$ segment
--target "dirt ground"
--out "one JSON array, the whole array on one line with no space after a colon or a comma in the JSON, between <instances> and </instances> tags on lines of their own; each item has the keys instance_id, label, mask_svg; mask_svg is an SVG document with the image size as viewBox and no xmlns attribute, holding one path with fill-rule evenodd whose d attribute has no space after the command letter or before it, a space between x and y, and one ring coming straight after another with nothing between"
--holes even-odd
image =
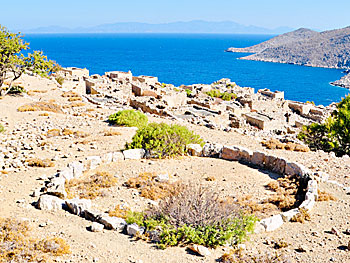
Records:
<instances>
[{"instance_id":1,"label":"dirt ground","mask_svg":"<svg viewBox=\"0 0 350 263\"><path fill-rule=\"evenodd\" d=\"M35 89L47 90L46 94L35 92L32 96L7 96L0 100L0 122L5 126L6 132L0 135L0 148L6 149L12 143L24 142L33 145L32 150L24 150L20 147L11 154L20 158L49 158L55 163L55 167L43 168L24 167L11 170L6 174L0 174L0 216L30 220L37 236L56 235L66 239L72 250L70 255L55 258L54 262L216 262L227 248L217 248L207 257L198 257L184 248L169 248L161 251L148 242L134 240L121 232L104 230L98 234L87 230L92 223L65 211L50 212L38 210L32 204L39 199L31 196L34 190L43 186L45 178L54 174L70 162L92 156L122 149L126 142L130 141L135 132L135 128L110 127L106 121L107 117L115 111L99 108L86 102L84 107L67 108L67 112L63 114L49 112L47 116L40 116L41 112L18 112L16 108L34 101L48 101L54 99L58 104L69 105L68 99L61 96L62 91L45 83L37 82ZM184 181L199 182L210 185L225 196L253 195L258 201L272 194L264 186L270 181L276 179L276 175L266 173L246 166L237 162L193 157L162 160L138 160L122 161L98 168L106 170L118 176L118 185L108 190L104 196L94 201L94 205L102 211L107 211L117 204L127 203L132 209L139 211L147 207L149 200L140 197L137 189L129 189L122 185L127 180L143 172L168 173L172 181ZM322 183L321 188L337 197L338 201L318 202L311 213L311 220L304 223L287 223L277 230L269 233L253 234L246 243L247 250L258 251L274 250L272 241L285 240L289 245L282 251L295 262L350 262L350 252L345 248L350 240L350 236L344 232L350 228L350 197L339 187L330 184ZM331 178L349 186L350 159L338 158L323 152L298 153L281 150L267 150L260 145L260 139L233 132L225 132L192 125L187 123L154 117L149 117L150 121L184 124L200 135L204 140L229 145L239 145L255 150L263 151L298 162L315 171L327 172ZM87 137L82 138L71 135L47 138L47 130L65 128L88 133ZM104 132L109 130L118 131L120 135L104 136ZM341 231L339 236L332 234L332 226ZM215 181L208 182L204 179L213 176Z\"/></svg>"}]
</instances>

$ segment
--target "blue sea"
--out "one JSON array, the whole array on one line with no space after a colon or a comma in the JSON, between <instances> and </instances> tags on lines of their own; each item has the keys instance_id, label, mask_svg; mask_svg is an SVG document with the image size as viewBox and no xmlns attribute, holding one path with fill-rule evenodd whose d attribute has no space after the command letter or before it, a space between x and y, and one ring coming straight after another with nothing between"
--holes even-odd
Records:
<instances>
[{"instance_id":1,"label":"blue sea","mask_svg":"<svg viewBox=\"0 0 350 263\"><path fill-rule=\"evenodd\" d=\"M42 34L25 36L25 40L29 42L32 50L42 50L51 59L55 60L63 66L87 67L91 74L103 74L108 71L132 71L134 75L148 75L157 76L161 82L177 85L201 83L211 83L222 78L229 78L239 85L252 87L256 90L266 88L273 90L285 91L285 98L300 101L313 101L317 104L327 105L333 102L337 102L349 92L345 89L331 86L329 82L339 79L344 75L341 70L305 67L292 65L240 60L236 59L248 54L228 53L223 51L230 47L244 47L254 45L269 39L274 36L258 35L183 34Z\"/></svg>"}]
</instances>

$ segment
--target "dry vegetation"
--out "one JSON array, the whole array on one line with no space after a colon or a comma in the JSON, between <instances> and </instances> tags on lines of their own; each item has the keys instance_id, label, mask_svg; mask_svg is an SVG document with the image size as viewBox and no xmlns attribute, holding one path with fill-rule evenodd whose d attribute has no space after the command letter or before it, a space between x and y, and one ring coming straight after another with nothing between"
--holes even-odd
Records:
<instances>
[{"instance_id":1,"label":"dry vegetation","mask_svg":"<svg viewBox=\"0 0 350 263\"><path fill-rule=\"evenodd\" d=\"M300 208L299 211L299 213L292 217L291 222L294 222L305 223L305 221L311 221L311 217L308 211L309 210L303 209L305 208Z\"/></svg>"},{"instance_id":2,"label":"dry vegetation","mask_svg":"<svg viewBox=\"0 0 350 263\"><path fill-rule=\"evenodd\" d=\"M263 141L262 144L264 146L268 149L284 149L289 151L304 152L309 152L310 150L308 146L303 145L290 142L286 143L283 143L276 139L272 139L268 141Z\"/></svg>"},{"instance_id":3,"label":"dry vegetation","mask_svg":"<svg viewBox=\"0 0 350 263\"><path fill-rule=\"evenodd\" d=\"M128 215L131 211L130 209L121 207L120 205L116 205L116 207L112 210L109 211L109 216L122 218L125 219L126 219Z\"/></svg>"},{"instance_id":4,"label":"dry vegetation","mask_svg":"<svg viewBox=\"0 0 350 263\"><path fill-rule=\"evenodd\" d=\"M220 262L227 263L291 263L292 261L285 255L282 252L272 251L261 252L249 253L241 249L232 248L230 252L226 253L220 258Z\"/></svg>"},{"instance_id":5,"label":"dry vegetation","mask_svg":"<svg viewBox=\"0 0 350 263\"><path fill-rule=\"evenodd\" d=\"M19 112L38 111L45 111L57 113L63 113L61 106L60 106L52 101L48 101L50 102L37 102L26 104L22 106L21 106L17 109Z\"/></svg>"},{"instance_id":6,"label":"dry vegetation","mask_svg":"<svg viewBox=\"0 0 350 263\"><path fill-rule=\"evenodd\" d=\"M117 131L115 131L111 129L107 130L104 131L104 136L116 136L121 135L121 133Z\"/></svg>"},{"instance_id":7,"label":"dry vegetation","mask_svg":"<svg viewBox=\"0 0 350 263\"><path fill-rule=\"evenodd\" d=\"M331 194L324 191L322 191L318 190L317 202L318 201L337 201L338 199L334 196Z\"/></svg>"},{"instance_id":8,"label":"dry vegetation","mask_svg":"<svg viewBox=\"0 0 350 263\"><path fill-rule=\"evenodd\" d=\"M47 134L46 135L48 138L53 137L62 136L60 135L67 136L72 135L76 138L85 138L91 135L90 134L90 133L82 131L73 131L67 128L65 128L62 130L56 128L54 129L48 130Z\"/></svg>"},{"instance_id":9,"label":"dry vegetation","mask_svg":"<svg viewBox=\"0 0 350 263\"><path fill-rule=\"evenodd\" d=\"M70 98L76 97L80 97L79 94L76 93L71 91L67 91L69 92L62 92L64 93L60 96Z\"/></svg>"},{"instance_id":10,"label":"dry vegetation","mask_svg":"<svg viewBox=\"0 0 350 263\"><path fill-rule=\"evenodd\" d=\"M104 196L103 189L110 188L117 184L117 178L108 172L104 171L99 171L91 175L85 175L81 178L77 179L73 179L69 181L66 181L65 186L66 191L69 198L80 197L78 198L94 199L100 196Z\"/></svg>"},{"instance_id":11,"label":"dry vegetation","mask_svg":"<svg viewBox=\"0 0 350 263\"><path fill-rule=\"evenodd\" d=\"M82 98L80 97L72 97L68 98L68 101L71 102L78 101L82 101Z\"/></svg>"},{"instance_id":12,"label":"dry vegetation","mask_svg":"<svg viewBox=\"0 0 350 263\"><path fill-rule=\"evenodd\" d=\"M167 197L177 191L177 187L176 184L174 184L166 182L158 182L155 180L156 176L156 174L152 173L142 173L137 177L129 179L128 181L124 183L124 186L131 188L139 189L140 191L140 195L145 198L147 198L153 200L163 199L163 198Z\"/></svg>"},{"instance_id":13,"label":"dry vegetation","mask_svg":"<svg viewBox=\"0 0 350 263\"><path fill-rule=\"evenodd\" d=\"M44 168L53 167L56 165L51 160L47 159L29 158L31 159L27 159L26 161L28 165L28 166L35 167L39 167Z\"/></svg>"},{"instance_id":14,"label":"dry vegetation","mask_svg":"<svg viewBox=\"0 0 350 263\"><path fill-rule=\"evenodd\" d=\"M70 248L66 241L58 237L50 237L43 239L39 239L34 236L31 228L28 223L11 219L0 218L0 262L49 262L50 257L55 256L60 256L70 253Z\"/></svg>"},{"instance_id":15,"label":"dry vegetation","mask_svg":"<svg viewBox=\"0 0 350 263\"><path fill-rule=\"evenodd\" d=\"M249 211L253 213L261 214L274 211L286 211L294 208L299 206L303 200L305 193L306 183L301 183L299 179L295 176L286 177L280 178L267 184L266 188L274 192L270 197L262 201L257 201L250 195L246 195L238 198L239 204Z\"/></svg>"}]
</instances>

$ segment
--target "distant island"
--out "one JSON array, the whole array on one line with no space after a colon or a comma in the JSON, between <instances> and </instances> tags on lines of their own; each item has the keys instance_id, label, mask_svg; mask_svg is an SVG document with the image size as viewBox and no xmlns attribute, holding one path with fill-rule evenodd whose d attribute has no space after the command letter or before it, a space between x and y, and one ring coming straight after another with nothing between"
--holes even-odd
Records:
<instances>
[{"instance_id":1,"label":"distant island","mask_svg":"<svg viewBox=\"0 0 350 263\"><path fill-rule=\"evenodd\" d=\"M309 29L301 28L297 30L277 36L269 40L254 46L243 48L238 48L232 47L226 50L228 52L251 53L255 53L241 58L239 59L271 62L293 64L306 66L343 69L350 69L350 27L344 28L321 32L317 32ZM350 75L347 75L340 80L330 83L332 84L350 89Z\"/></svg>"},{"instance_id":2,"label":"distant island","mask_svg":"<svg viewBox=\"0 0 350 263\"><path fill-rule=\"evenodd\" d=\"M155 24L147 23L129 22L106 24L90 27L82 27L72 28L57 26L51 26L28 29L20 29L16 30L26 33L211 33L234 34L279 34L287 32L294 29L287 27L280 27L272 29L250 25L246 26L232 21L213 22L200 20L193 20L195 21L165 23Z\"/></svg>"}]
</instances>

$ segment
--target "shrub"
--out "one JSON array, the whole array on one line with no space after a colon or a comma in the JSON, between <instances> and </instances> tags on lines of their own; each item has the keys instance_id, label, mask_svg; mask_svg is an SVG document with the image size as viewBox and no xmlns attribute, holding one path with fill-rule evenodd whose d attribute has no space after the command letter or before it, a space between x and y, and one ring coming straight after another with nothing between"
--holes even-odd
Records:
<instances>
[{"instance_id":1,"label":"shrub","mask_svg":"<svg viewBox=\"0 0 350 263\"><path fill-rule=\"evenodd\" d=\"M73 198L79 195L79 198L94 199L97 197L102 196L103 194L102 190L108 188L115 186L117 182L117 178L109 173L104 171L98 171L97 173L77 179L73 179L69 181L66 181L65 186L66 191L69 198Z\"/></svg>"},{"instance_id":2,"label":"shrub","mask_svg":"<svg viewBox=\"0 0 350 263\"><path fill-rule=\"evenodd\" d=\"M127 218L127 223L136 223L144 227L148 230L161 229L159 245L160 248L171 246L194 244L202 245L215 248L228 242L235 244L243 242L246 238L248 233L253 231L256 219L253 215L244 214L240 211L240 207L235 203L224 202L220 199L218 194L209 188L199 184L184 184L179 186L178 191L166 198L161 200L158 206L144 213L131 213Z\"/></svg>"},{"instance_id":3,"label":"shrub","mask_svg":"<svg viewBox=\"0 0 350 263\"><path fill-rule=\"evenodd\" d=\"M17 94L26 93L26 91L23 87L19 86L12 86L12 87L8 89L7 87L6 92L8 94Z\"/></svg>"},{"instance_id":4,"label":"shrub","mask_svg":"<svg viewBox=\"0 0 350 263\"><path fill-rule=\"evenodd\" d=\"M56 77L55 80L56 80L58 84L62 86L65 80L64 77L60 76Z\"/></svg>"},{"instance_id":5,"label":"shrub","mask_svg":"<svg viewBox=\"0 0 350 263\"><path fill-rule=\"evenodd\" d=\"M325 123L321 124L315 123L304 127L303 130L298 136L299 139L304 141L309 145L311 149L315 150L319 149L323 150L327 152L333 151L338 156L342 156L346 154L350 154L350 96L346 96L337 106L337 110L327 119Z\"/></svg>"},{"instance_id":6,"label":"shrub","mask_svg":"<svg viewBox=\"0 0 350 263\"><path fill-rule=\"evenodd\" d=\"M28 104L21 106L16 110L20 112L37 111L47 111L57 113L63 113L62 109L59 105L54 103L55 102L48 101L50 102L36 102Z\"/></svg>"},{"instance_id":7,"label":"shrub","mask_svg":"<svg viewBox=\"0 0 350 263\"><path fill-rule=\"evenodd\" d=\"M1 124L0 125L0 133L4 132L5 130L4 126Z\"/></svg>"},{"instance_id":8,"label":"shrub","mask_svg":"<svg viewBox=\"0 0 350 263\"><path fill-rule=\"evenodd\" d=\"M105 130L104 132L104 136L114 136L121 135L121 133L117 131L115 131L111 129L109 130Z\"/></svg>"},{"instance_id":9,"label":"shrub","mask_svg":"<svg viewBox=\"0 0 350 263\"><path fill-rule=\"evenodd\" d=\"M7 218L0 218L0 262L53 262L48 257L49 255L54 256L59 256L70 253L70 248L66 241L58 237L47 237L42 240L38 239L32 235L32 230L28 223Z\"/></svg>"},{"instance_id":10,"label":"shrub","mask_svg":"<svg viewBox=\"0 0 350 263\"><path fill-rule=\"evenodd\" d=\"M138 111L132 110L123 110L109 116L108 121L112 124L119 125L117 126L136 127L141 128L147 125L148 121L148 120L147 116L142 113Z\"/></svg>"},{"instance_id":11,"label":"shrub","mask_svg":"<svg viewBox=\"0 0 350 263\"><path fill-rule=\"evenodd\" d=\"M143 128L137 131L137 132L132 139L132 142L126 144L126 149L135 149L140 148L144 149L148 151L151 157L164 158L170 156L184 155L186 151L186 146L191 143L198 144L203 144L203 140L199 136L188 130L185 126L173 125L170 126L164 123L151 123Z\"/></svg>"},{"instance_id":12,"label":"shrub","mask_svg":"<svg viewBox=\"0 0 350 263\"><path fill-rule=\"evenodd\" d=\"M284 254L281 252L272 251L258 252L252 252L248 253L241 249L237 249L233 248L229 253L226 253L220 258L220 262L227 263L289 263L294 262L289 258L288 258L286 254Z\"/></svg>"},{"instance_id":13,"label":"shrub","mask_svg":"<svg viewBox=\"0 0 350 263\"><path fill-rule=\"evenodd\" d=\"M237 95L233 93L229 93L227 92L221 93L220 90L216 89L213 89L205 94L209 95L211 97L220 98L226 101L231 101L229 100L236 99L237 97Z\"/></svg>"},{"instance_id":14,"label":"shrub","mask_svg":"<svg viewBox=\"0 0 350 263\"><path fill-rule=\"evenodd\" d=\"M189 89L185 89L185 91L187 95L187 97L190 97L192 95L192 91Z\"/></svg>"},{"instance_id":15,"label":"shrub","mask_svg":"<svg viewBox=\"0 0 350 263\"><path fill-rule=\"evenodd\" d=\"M43 159L43 160L36 158L30 158L32 159L27 159L26 161L28 164L28 166L35 167L39 167L44 168L53 167L55 166L54 162L53 162L48 159Z\"/></svg>"},{"instance_id":16,"label":"shrub","mask_svg":"<svg viewBox=\"0 0 350 263\"><path fill-rule=\"evenodd\" d=\"M303 209L305 208L300 208L299 211L300 212L291 218L291 222L295 222L304 223L306 221L311 221L311 217L308 211L309 210Z\"/></svg>"}]
</instances>

